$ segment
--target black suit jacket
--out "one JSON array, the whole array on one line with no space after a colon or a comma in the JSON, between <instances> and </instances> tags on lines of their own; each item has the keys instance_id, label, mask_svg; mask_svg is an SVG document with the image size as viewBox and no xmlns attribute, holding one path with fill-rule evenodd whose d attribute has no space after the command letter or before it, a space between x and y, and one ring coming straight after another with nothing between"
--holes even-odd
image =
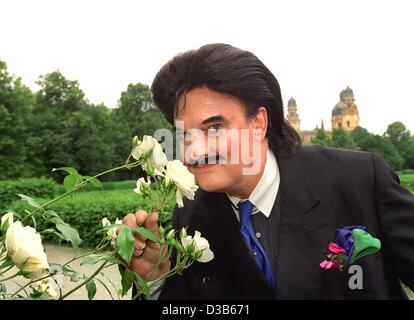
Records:
<instances>
[{"instance_id":1,"label":"black suit jacket","mask_svg":"<svg viewBox=\"0 0 414 320\"><path fill-rule=\"evenodd\" d=\"M187 227L190 235L197 229L208 239L215 258L208 263L195 263L181 275L169 278L162 290L160 299L371 299L405 299L399 280L414 289L414 195L400 186L398 176L379 156L369 153L312 146L303 148L294 156L284 159L276 156L280 172L281 212L279 220L277 251L276 293L274 294L246 248L239 230L239 223L225 193L209 193L198 189L194 201L185 201L183 208L176 208L173 214L173 228ZM336 229L352 225L362 225L367 227L367 231L383 243L380 252L364 257L356 263L363 269L363 288L351 290L348 284L351 275L346 267L341 273L338 269L325 271L318 265L326 256L328 243L335 240Z\"/></svg>"}]
</instances>

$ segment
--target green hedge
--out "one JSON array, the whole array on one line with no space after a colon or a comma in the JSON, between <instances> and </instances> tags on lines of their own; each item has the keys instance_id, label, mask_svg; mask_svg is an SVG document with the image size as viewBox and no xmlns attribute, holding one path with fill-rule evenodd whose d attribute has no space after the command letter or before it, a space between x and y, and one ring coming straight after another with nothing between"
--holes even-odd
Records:
<instances>
[{"instance_id":1,"label":"green hedge","mask_svg":"<svg viewBox=\"0 0 414 320\"><path fill-rule=\"evenodd\" d=\"M136 186L136 180L126 180L124 181L117 181L105 182L103 183L104 187L104 190L117 190L130 189L134 189Z\"/></svg>"},{"instance_id":2,"label":"green hedge","mask_svg":"<svg viewBox=\"0 0 414 320\"><path fill-rule=\"evenodd\" d=\"M106 217L113 223L117 218L121 219L128 213L132 213L139 209L147 210L148 206L143 199L131 190L105 190L101 191L95 191L75 193L73 197L69 196L48 207L60 215L63 220L78 230L82 241L81 247L95 247L101 239L102 235L96 234L96 230L100 228L102 218ZM175 205L175 199L172 197L165 212L160 213L160 221L164 228L168 229L171 228L171 214ZM20 213L27 209L27 204L23 201L18 201L12 204L11 209ZM44 239L49 242L56 242L55 238L49 238ZM46 227L44 224L39 223L39 228L42 229ZM41 204L47 200L37 199Z\"/></svg>"},{"instance_id":3,"label":"green hedge","mask_svg":"<svg viewBox=\"0 0 414 320\"><path fill-rule=\"evenodd\" d=\"M56 197L56 196L65 192L63 185L56 183L53 179L45 178L27 178L29 179L7 180L0 180L0 213L8 209L10 204L19 199L18 194L22 194L27 195L33 198L41 198L50 199ZM122 190L135 188L136 182L135 180L128 180L124 181L103 182L103 190ZM76 192L88 192L97 190L97 188L88 184L88 185Z\"/></svg>"},{"instance_id":4,"label":"green hedge","mask_svg":"<svg viewBox=\"0 0 414 320\"><path fill-rule=\"evenodd\" d=\"M42 198L52 198L63 192L64 192L63 187L55 182L54 180L47 178L31 178L27 179L7 180L0 180L0 210L2 211L6 210L11 203L19 199L18 194L23 194L35 198L41 197Z\"/></svg>"},{"instance_id":5,"label":"green hedge","mask_svg":"<svg viewBox=\"0 0 414 320\"><path fill-rule=\"evenodd\" d=\"M103 186L102 190L116 190L134 189L136 186L136 180L126 180L124 181L116 181L102 182ZM101 190L97 188L90 184L88 184L88 185L77 191L78 192L88 192L92 191Z\"/></svg>"},{"instance_id":6,"label":"green hedge","mask_svg":"<svg viewBox=\"0 0 414 320\"><path fill-rule=\"evenodd\" d=\"M410 190L414 193L414 172L403 172L405 173L400 173L399 178L400 176L401 185Z\"/></svg>"}]
</instances>

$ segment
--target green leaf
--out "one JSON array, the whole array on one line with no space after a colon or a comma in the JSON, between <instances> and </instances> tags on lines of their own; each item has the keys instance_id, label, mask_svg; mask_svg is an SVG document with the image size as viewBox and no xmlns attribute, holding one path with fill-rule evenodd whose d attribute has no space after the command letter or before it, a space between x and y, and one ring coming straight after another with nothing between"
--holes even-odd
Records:
<instances>
[{"instance_id":1,"label":"green leaf","mask_svg":"<svg viewBox=\"0 0 414 320\"><path fill-rule=\"evenodd\" d=\"M58 273L62 273L63 272L62 267L61 265L57 264L52 264L51 266L50 264L49 272L54 275Z\"/></svg>"},{"instance_id":2,"label":"green leaf","mask_svg":"<svg viewBox=\"0 0 414 320\"><path fill-rule=\"evenodd\" d=\"M42 234L52 234L63 240L65 240L65 237L60 233L53 229L46 229L39 232Z\"/></svg>"},{"instance_id":3,"label":"green leaf","mask_svg":"<svg viewBox=\"0 0 414 320\"><path fill-rule=\"evenodd\" d=\"M65 265L67 266L63 266L63 271L66 276L67 276L72 273L78 273L69 265Z\"/></svg>"},{"instance_id":4,"label":"green leaf","mask_svg":"<svg viewBox=\"0 0 414 320\"><path fill-rule=\"evenodd\" d=\"M10 266L14 265L14 263L10 260L8 259L6 260L1 264L0 269L3 269Z\"/></svg>"},{"instance_id":5,"label":"green leaf","mask_svg":"<svg viewBox=\"0 0 414 320\"><path fill-rule=\"evenodd\" d=\"M80 264L82 265L86 264L87 265L92 265L96 264L99 260L99 257L95 255L91 254L93 255L90 255L84 258Z\"/></svg>"},{"instance_id":6,"label":"green leaf","mask_svg":"<svg viewBox=\"0 0 414 320\"><path fill-rule=\"evenodd\" d=\"M36 291L38 290L33 290L33 291L29 296L30 299L40 299L42 296L42 292Z\"/></svg>"},{"instance_id":7,"label":"green leaf","mask_svg":"<svg viewBox=\"0 0 414 320\"><path fill-rule=\"evenodd\" d=\"M41 207L39 203L37 201L30 197L22 194L17 194L17 195L22 198L21 199L28 202L29 204L30 205L34 207L39 208Z\"/></svg>"},{"instance_id":8,"label":"green leaf","mask_svg":"<svg viewBox=\"0 0 414 320\"><path fill-rule=\"evenodd\" d=\"M117 265L124 263L119 259L118 259L115 257L109 254L110 255L107 255L105 256L105 260L109 262L110 263L119 264Z\"/></svg>"},{"instance_id":9,"label":"green leaf","mask_svg":"<svg viewBox=\"0 0 414 320\"><path fill-rule=\"evenodd\" d=\"M52 222L55 223L62 223L63 225L64 221L62 219L55 211L51 210L47 210L46 213L48 217L48 218L52 218L53 219Z\"/></svg>"},{"instance_id":10,"label":"green leaf","mask_svg":"<svg viewBox=\"0 0 414 320\"><path fill-rule=\"evenodd\" d=\"M203 252L205 249L197 251L193 254L194 260L196 260L200 259L203 253Z\"/></svg>"},{"instance_id":11,"label":"green leaf","mask_svg":"<svg viewBox=\"0 0 414 320\"><path fill-rule=\"evenodd\" d=\"M119 234L117 238L116 245L118 253L128 264L130 263L134 250L134 239L133 234L131 228L130 228L126 226L124 227L123 227Z\"/></svg>"},{"instance_id":12,"label":"green leaf","mask_svg":"<svg viewBox=\"0 0 414 320\"><path fill-rule=\"evenodd\" d=\"M70 225L66 224L56 223L56 227L62 234L65 240L71 242L73 247L77 247L80 245L81 241L77 230L71 227Z\"/></svg>"},{"instance_id":13,"label":"green leaf","mask_svg":"<svg viewBox=\"0 0 414 320\"><path fill-rule=\"evenodd\" d=\"M0 292L6 294L7 293L7 289L5 284L4 283L0 283Z\"/></svg>"},{"instance_id":14,"label":"green leaf","mask_svg":"<svg viewBox=\"0 0 414 320\"><path fill-rule=\"evenodd\" d=\"M33 225L34 228L37 229L38 229L36 220L34 216L31 217L31 218Z\"/></svg>"},{"instance_id":15,"label":"green leaf","mask_svg":"<svg viewBox=\"0 0 414 320\"><path fill-rule=\"evenodd\" d=\"M63 182L65 189L68 191L72 190L75 186L83 181L83 179L81 175L77 174L71 174L66 176Z\"/></svg>"},{"instance_id":16,"label":"green leaf","mask_svg":"<svg viewBox=\"0 0 414 320\"><path fill-rule=\"evenodd\" d=\"M92 301L96 294L96 285L93 279L90 280L90 281L86 283L86 287L88 295L88 299Z\"/></svg>"},{"instance_id":17,"label":"green leaf","mask_svg":"<svg viewBox=\"0 0 414 320\"><path fill-rule=\"evenodd\" d=\"M103 183L99 180L96 178L94 178L90 176L84 176L85 179L90 179L91 177L91 180L88 180L88 184L89 183L95 187L99 188L103 188Z\"/></svg>"},{"instance_id":18,"label":"green leaf","mask_svg":"<svg viewBox=\"0 0 414 320\"><path fill-rule=\"evenodd\" d=\"M143 277L142 277L138 274L134 273L135 276L137 280L139 288L143 291L144 294L146 299L148 300L151 298L150 289L147 284Z\"/></svg>"},{"instance_id":19,"label":"green leaf","mask_svg":"<svg viewBox=\"0 0 414 320\"><path fill-rule=\"evenodd\" d=\"M20 276L26 277L30 275L32 273L27 271L21 270L17 272L17 275L22 275Z\"/></svg>"},{"instance_id":20,"label":"green leaf","mask_svg":"<svg viewBox=\"0 0 414 320\"><path fill-rule=\"evenodd\" d=\"M134 277L134 272L128 269L125 269L122 274L122 278L121 282L122 286L122 296L126 295L131 287L132 287L133 282L135 275Z\"/></svg>"},{"instance_id":21,"label":"green leaf","mask_svg":"<svg viewBox=\"0 0 414 320\"><path fill-rule=\"evenodd\" d=\"M146 238L156 243L159 243L159 239L150 231L149 230L142 227L137 227L133 230L136 232L140 234Z\"/></svg>"},{"instance_id":22,"label":"green leaf","mask_svg":"<svg viewBox=\"0 0 414 320\"><path fill-rule=\"evenodd\" d=\"M70 281L73 282L77 282L79 281L79 277L78 273L73 273L70 277Z\"/></svg>"},{"instance_id":23,"label":"green leaf","mask_svg":"<svg viewBox=\"0 0 414 320\"><path fill-rule=\"evenodd\" d=\"M63 171L65 171L70 174L78 174L78 173L77 169L76 169L72 167L61 167L59 168L54 168L53 167L52 172L60 170Z\"/></svg>"}]
</instances>

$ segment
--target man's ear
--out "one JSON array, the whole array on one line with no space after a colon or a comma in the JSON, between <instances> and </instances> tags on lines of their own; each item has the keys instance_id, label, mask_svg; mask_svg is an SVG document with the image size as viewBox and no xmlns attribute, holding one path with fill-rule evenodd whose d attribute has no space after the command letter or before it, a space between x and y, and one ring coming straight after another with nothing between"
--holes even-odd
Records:
<instances>
[{"instance_id":1,"label":"man's ear","mask_svg":"<svg viewBox=\"0 0 414 320\"><path fill-rule=\"evenodd\" d=\"M254 130L255 128L254 137L259 141L261 141L265 139L267 131L268 120L268 116L267 111L265 107L259 107L256 117L254 121Z\"/></svg>"}]
</instances>

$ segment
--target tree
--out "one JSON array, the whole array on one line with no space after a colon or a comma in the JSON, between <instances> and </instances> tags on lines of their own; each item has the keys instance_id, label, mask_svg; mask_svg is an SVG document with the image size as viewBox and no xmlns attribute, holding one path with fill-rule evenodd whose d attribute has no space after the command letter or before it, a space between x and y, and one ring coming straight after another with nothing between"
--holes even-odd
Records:
<instances>
[{"instance_id":1,"label":"tree","mask_svg":"<svg viewBox=\"0 0 414 320\"><path fill-rule=\"evenodd\" d=\"M402 169L403 159L396 148L388 138L370 133L364 128L360 127L356 127L350 134L352 138L358 146L358 150L364 151L371 152L379 155L386 161L396 170Z\"/></svg>"},{"instance_id":2,"label":"tree","mask_svg":"<svg viewBox=\"0 0 414 320\"><path fill-rule=\"evenodd\" d=\"M329 138L326 132L323 128L317 128L315 137L313 137L312 136L311 141L313 144L317 144L323 146L330 146L331 143Z\"/></svg>"},{"instance_id":3,"label":"tree","mask_svg":"<svg viewBox=\"0 0 414 320\"><path fill-rule=\"evenodd\" d=\"M404 162L403 164L403 168L414 168L414 139L411 135L409 130L405 126L402 122L395 122L390 124L384 134L384 136L388 138L397 149L402 157Z\"/></svg>"},{"instance_id":4,"label":"tree","mask_svg":"<svg viewBox=\"0 0 414 320\"><path fill-rule=\"evenodd\" d=\"M33 94L27 87L22 84L20 79L13 76L8 73L6 62L0 61L0 152L1 156L0 161L0 179L4 179L22 177L27 177L31 175L30 167L24 164L28 160L28 152L30 149L26 142L29 136L27 125L29 123L33 105Z\"/></svg>"},{"instance_id":5,"label":"tree","mask_svg":"<svg viewBox=\"0 0 414 320\"><path fill-rule=\"evenodd\" d=\"M76 165L77 169L83 174L89 175L93 175L116 166L122 165L123 162L117 164L117 158L115 152L115 142L111 139L113 127L109 109L102 105L94 106L90 105L85 107L82 111L73 112L68 118L64 120L64 128L63 133L67 141L71 141L72 160ZM104 179L109 179L107 175Z\"/></svg>"},{"instance_id":6,"label":"tree","mask_svg":"<svg viewBox=\"0 0 414 320\"><path fill-rule=\"evenodd\" d=\"M331 146L333 147L347 149L355 150L359 148L358 147L357 145L353 140L350 134L342 128L338 128L333 130L331 141Z\"/></svg>"},{"instance_id":7,"label":"tree","mask_svg":"<svg viewBox=\"0 0 414 320\"><path fill-rule=\"evenodd\" d=\"M380 155L392 166L394 170L401 170L403 167L404 160L397 149L393 144L390 139L382 137L378 135L375 135L376 143L376 149L375 149L371 151Z\"/></svg>"},{"instance_id":8,"label":"tree","mask_svg":"<svg viewBox=\"0 0 414 320\"><path fill-rule=\"evenodd\" d=\"M362 127L357 127L351 131L350 134L351 137L358 147L359 150L366 151L370 151L376 148L377 143L374 135L368 132L368 130Z\"/></svg>"},{"instance_id":9,"label":"tree","mask_svg":"<svg viewBox=\"0 0 414 320\"><path fill-rule=\"evenodd\" d=\"M32 145L32 157L37 160L36 167L36 175L40 176L45 175L50 176L50 172L52 168L64 166L77 166L78 164L73 157L75 150L73 136L67 134L67 122L73 113L78 112L83 112L89 105L85 98L83 91L79 87L78 82L66 79L59 71L55 71L44 76L41 76L38 82L40 89L36 94L36 99L31 126L31 130L34 134L33 138L30 142ZM60 179L60 172L53 176Z\"/></svg>"},{"instance_id":10,"label":"tree","mask_svg":"<svg viewBox=\"0 0 414 320\"><path fill-rule=\"evenodd\" d=\"M140 83L136 84L129 84L126 91L121 92L121 97L118 103L118 107L114 110L114 114L115 118L123 123L123 125L130 129L132 134L137 135L136 125L140 120L140 116L149 109L154 108L152 102L152 97L150 89L148 86Z\"/></svg>"}]
</instances>

